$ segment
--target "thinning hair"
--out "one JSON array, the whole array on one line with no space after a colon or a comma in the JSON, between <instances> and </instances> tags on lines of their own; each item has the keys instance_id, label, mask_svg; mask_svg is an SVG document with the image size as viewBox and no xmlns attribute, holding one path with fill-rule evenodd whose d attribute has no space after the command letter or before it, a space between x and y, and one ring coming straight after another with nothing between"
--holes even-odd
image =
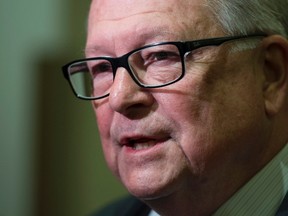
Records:
<instances>
[{"instance_id":1,"label":"thinning hair","mask_svg":"<svg viewBox=\"0 0 288 216\"><path fill-rule=\"evenodd\" d=\"M288 34L288 0L206 0L206 3L219 22L224 31L228 34L234 35L238 34L242 34L246 35L255 33L278 34L283 36L287 38Z\"/></svg>"}]
</instances>

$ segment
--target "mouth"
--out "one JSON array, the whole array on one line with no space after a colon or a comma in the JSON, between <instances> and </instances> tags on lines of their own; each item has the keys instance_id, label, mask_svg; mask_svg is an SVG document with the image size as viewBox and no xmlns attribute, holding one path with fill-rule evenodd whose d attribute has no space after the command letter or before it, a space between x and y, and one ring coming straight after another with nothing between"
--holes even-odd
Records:
<instances>
[{"instance_id":1,"label":"mouth","mask_svg":"<svg viewBox=\"0 0 288 216\"><path fill-rule=\"evenodd\" d=\"M145 150L153 147L157 145L158 144L162 143L168 139L168 138L159 139L153 138L126 138L122 143L121 141L121 146L124 146L130 149L137 151Z\"/></svg>"},{"instance_id":2,"label":"mouth","mask_svg":"<svg viewBox=\"0 0 288 216\"><path fill-rule=\"evenodd\" d=\"M142 138L140 139L129 139L129 140L126 146L133 149L134 150L142 150L150 148L156 145L157 143L158 142L154 139L150 139Z\"/></svg>"}]
</instances>

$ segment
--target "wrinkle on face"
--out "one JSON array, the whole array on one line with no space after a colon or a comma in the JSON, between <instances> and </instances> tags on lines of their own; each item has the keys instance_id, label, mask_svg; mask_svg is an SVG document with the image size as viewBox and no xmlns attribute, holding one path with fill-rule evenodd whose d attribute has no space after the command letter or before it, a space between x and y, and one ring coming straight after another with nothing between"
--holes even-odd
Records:
<instances>
[{"instance_id":1,"label":"wrinkle on face","mask_svg":"<svg viewBox=\"0 0 288 216\"><path fill-rule=\"evenodd\" d=\"M217 35L221 36L223 32L219 33L219 29L213 16L208 7L200 0L192 1L186 0L178 1L174 0L160 1L150 1L142 0L134 1L122 0L118 1L114 0L94 0L91 8L89 20L90 28L103 24L107 27L112 28L111 23L116 23L125 22L126 19L137 19L137 16L143 15L145 18L153 14L153 15L157 21L162 20L164 24L168 18L170 19L178 25L183 27L184 31L180 32L185 34L186 37L180 39L183 40L189 38L188 40L200 39L209 37L213 35ZM115 26L116 30L123 28L119 26ZM175 32L175 29L167 29L171 32ZM153 20L151 20L152 26L154 26ZM131 26L127 26L127 28L134 28ZM141 18L138 24L141 25ZM162 23L159 23L160 28ZM173 6L177 4L177 7Z\"/></svg>"},{"instance_id":2,"label":"wrinkle on face","mask_svg":"<svg viewBox=\"0 0 288 216\"><path fill-rule=\"evenodd\" d=\"M161 1L133 0L93 0L92 3L93 13L97 14L97 21L118 21L124 19L129 18L140 13L145 15L145 14L157 12L167 12L171 14L175 13L175 10L179 10L183 13L183 9L187 9L187 1L179 1L171 0ZM177 7L173 6L177 3Z\"/></svg>"}]
</instances>

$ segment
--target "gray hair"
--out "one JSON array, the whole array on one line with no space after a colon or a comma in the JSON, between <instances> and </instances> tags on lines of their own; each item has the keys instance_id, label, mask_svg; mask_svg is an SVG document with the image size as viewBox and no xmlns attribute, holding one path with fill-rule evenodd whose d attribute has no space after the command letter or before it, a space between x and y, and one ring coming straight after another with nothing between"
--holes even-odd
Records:
<instances>
[{"instance_id":1,"label":"gray hair","mask_svg":"<svg viewBox=\"0 0 288 216\"><path fill-rule=\"evenodd\" d=\"M231 35L242 34L246 35L256 33L278 34L283 36L287 38L288 34L288 0L206 0L206 3L212 12L216 17L218 19L219 23L226 33Z\"/></svg>"}]
</instances>

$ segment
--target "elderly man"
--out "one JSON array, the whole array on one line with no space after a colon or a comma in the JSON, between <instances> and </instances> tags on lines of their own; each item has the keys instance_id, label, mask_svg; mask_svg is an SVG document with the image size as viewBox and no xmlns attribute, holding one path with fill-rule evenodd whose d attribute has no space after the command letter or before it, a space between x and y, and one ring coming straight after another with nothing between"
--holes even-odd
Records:
<instances>
[{"instance_id":1,"label":"elderly man","mask_svg":"<svg viewBox=\"0 0 288 216\"><path fill-rule=\"evenodd\" d=\"M91 5L86 48L86 58L71 62L62 68L77 97L93 100L93 105L96 115L104 153L109 167L134 197L123 200L103 210L99 215L135 215L190 216L225 215L254 216L287 215L285 198L288 188L288 125L288 23L288 0L236 0L156 0L94 0Z\"/></svg>"}]
</instances>

